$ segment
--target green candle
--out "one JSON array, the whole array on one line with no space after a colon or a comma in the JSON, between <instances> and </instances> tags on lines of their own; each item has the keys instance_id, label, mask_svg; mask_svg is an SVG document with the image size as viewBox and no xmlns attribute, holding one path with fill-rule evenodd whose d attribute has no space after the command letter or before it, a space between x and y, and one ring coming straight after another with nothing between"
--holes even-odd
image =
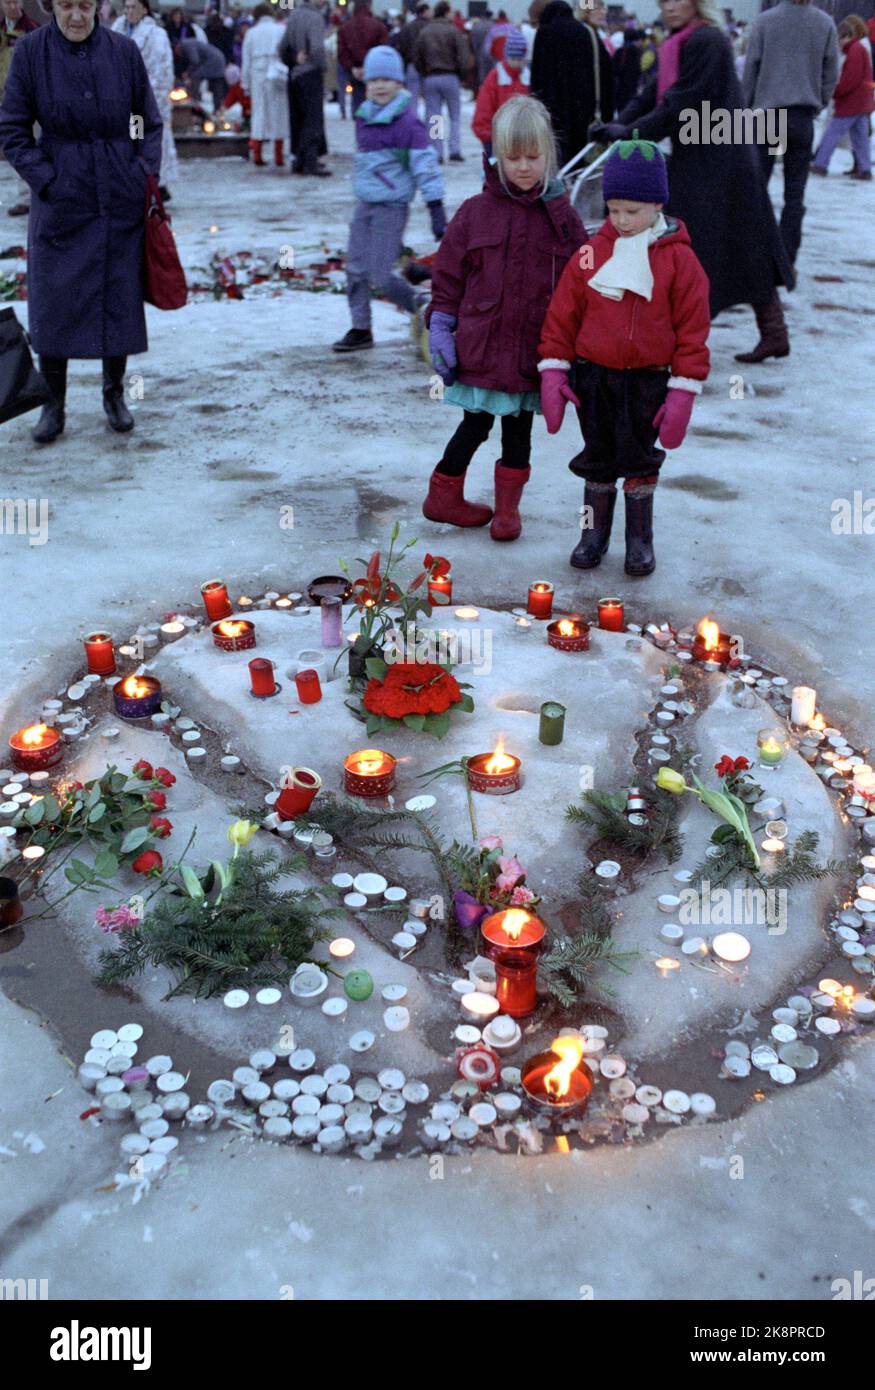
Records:
<instances>
[{"instance_id":1,"label":"green candle","mask_svg":"<svg viewBox=\"0 0 875 1390\"><path fill-rule=\"evenodd\" d=\"M560 744L563 740L566 709L562 704L554 701L542 703L540 711L539 739L542 744L553 746Z\"/></svg>"}]
</instances>

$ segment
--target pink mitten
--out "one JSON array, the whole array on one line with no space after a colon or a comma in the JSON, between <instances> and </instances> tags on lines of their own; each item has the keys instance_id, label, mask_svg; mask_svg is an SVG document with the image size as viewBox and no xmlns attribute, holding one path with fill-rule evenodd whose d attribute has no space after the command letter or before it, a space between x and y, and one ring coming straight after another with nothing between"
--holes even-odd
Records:
<instances>
[{"instance_id":1,"label":"pink mitten","mask_svg":"<svg viewBox=\"0 0 875 1390\"><path fill-rule=\"evenodd\" d=\"M666 398L653 419L653 426L659 430L659 441L668 450L679 448L684 439L690 420L695 397L693 392L677 388L670 388Z\"/></svg>"},{"instance_id":2,"label":"pink mitten","mask_svg":"<svg viewBox=\"0 0 875 1390\"><path fill-rule=\"evenodd\" d=\"M542 412L550 434L557 433L561 427L567 402L571 402L575 407L579 408L580 402L569 386L567 370L549 367L541 372L540 396Z\"/></svg>"}]
</instances>

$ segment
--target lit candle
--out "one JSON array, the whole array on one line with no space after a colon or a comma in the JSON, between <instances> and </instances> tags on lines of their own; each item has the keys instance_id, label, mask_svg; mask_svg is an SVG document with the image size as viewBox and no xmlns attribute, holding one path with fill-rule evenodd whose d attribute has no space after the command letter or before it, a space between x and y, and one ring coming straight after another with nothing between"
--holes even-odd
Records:
<instances>
[{"instance_id":1,"label":"lit candle","mask_svg":"<svg viewBox=\"0 0 875 1390\"><path fill-rule=\"evenodd\" d=\"M163 642L169 642L175 640L183 635L186 630L186 624L180 620L175 619L168 621L161 625L160 630L160 635Z\"/></svg>"},{"instance_id":2,"label":"lit candle","mask_svg":"<svg viewBox=\"0 0 875 1390\"><path fill-rule=\"evenodd\" d=\"M342 605L339 597L322 597L321 602L321 646L326 649L342 647L344 643L342 627Z\"/></svg>"},{"instance_id":3,"label":"lit candle","mask_svg":"<svg viewBox=\"0 0 875 1390\"><path fill-rule=\"evenodd\" d=\"M711 944L712 953L721 960L730 963L739 963L747 959L751 951L751 946L749 940L739 932L724 932L714 937Z\"/></svg>"},{"instance_id":4,"label":"lit candle","mask_svg":"<svg viewBox=\"0 0 875 1390\"><path fill-rule=\"evenodd\" d=\"M22 771L30 772L50 768L60 762L63 757L63 747L60 732L44 723L23 727L10 737L9 742L14 767Z\"/></svg>"},{"instance_id":5,"label":"lit candle","mask_svg":"<svg viewBox=\"0 0 875 1390\"><path fill-rule=\"evenodd\" d=\"M101 630L87 634L83 640L86 654L88 672L97 675L112 675L116 669L112 638L108 632Z\"/></svg>"},{"instance_id":6,"label":"lit candle","mask_svg":"<svg viewBox=\"0 0 875 1390\"><path fill-rule=\"evenodd\" d=\"M663 956L655 959L655 965L660 974L664 979L675 973L680 967L680 961L672 957Z\"/></svg>"},{"instance_id":7,"label":"lit candle","mask_svg":"<svg viewBox=\"0 0 875 1390\"><path fill-rule=\"evenodd\" d=\"M344 788L347 794L367 798L385 796L394 789L396 761L390 754L378 749L362 749L348 755L344 760Z\"/></svg>"},{"instance_id":8,"label":"lit candle","mask_svg":"<svg viewBox=\"0 0 875 1390\"><path fill-rule=\"evenodd\" d=\"M322 697L322 691L318 671L313 668L306 668L296 673L295 682L299 700L303 704L311 704L319 702Z\"/></svg>"},{"instance_id":9,"label":"lit candle","mask_svg":"<svg viewBox=\"0 0 875 1390\"><path fill-rule=\"evenodd\" d=\"M791 709L791 723L796 726L809 726L815 717L816 693L815 689L805 686L793 687Z\"/></svg>"},{"instance_id":10,"label":"lit candle","mask_svg":"<svg viewBox=\"0 0 875 1390\"><path fill-rule=\"evenodd\" d=\"M245 619L226 619L214 624L211 628L214 644L222 650L232 652L254 648L256 644L256 632L254 623Z\"/></svg>"},{"instance_id":11,"label":"lit candle","mask_svg":"<svg viewBox=\"0 0 875 1390\"><path fill-rule=\"evenodd\" d=\"M452 600L452 580L449 575L443 574L428 579L428 598L431 605L436 606L449 605Z\"/></svg>"},{"instance_id":12,"label":"lit candle","mask_svg":"<svg viewBox=\"0 0 875 1390\"><path fill-rule=\"evenodd\" d=\"M621 599L614 597L600 599L598 606L598 627L604 630L619 631L624 630L624 606Z\"/></svg>"},{"instance_id":13,"label":"lit candle","mask_svg":"<svg viewBox=\"0 0 875 1390\"><path fill-rule=\"evenodd\" d=\"M500 740L495 752L475 755L467 760L467 776L469 785L473 791L495 795L506 795L518 791L521 783L521 762L519 758L505 753Z\"/></svg>"},{"instance_id":14,"label":"lit candle","mask_svg":"<svg viewBox=\"0 0 875 1390\"><path fill-rule=\"evenodd\" d=\"M223 581L215 579L204 583L201 587L201 593L208 617L214 623L230 616L232 610L226 586Z\"/></svg>"},{"instance_id":15,"label":"lit candle","mask_svg":"<svg viewBox=\"0 0 875 1390\"><path fill-rule=\"evenodd\" d=\"M773 770L780 764L786 754L786 740L782 730L775 728L769 728L758 731L757 739L759 763L762 768Z\"/></svg>"},{"instance_id":16,"label":"lit candle","mask_svg":"<svg viewBox=\"0 0 875 1390\"><path fill-rule=\"evenodd\" d=\"M484 996L494 1000L500 1011L514 1018L525 1017L534 1012L537 1005L536 976L538 959L546 933L546 926L536 915L520 908L508 908L488 916L481 924L481 933L484 945L484 954L495 963L496 975L496 994Z\"/></svg>"},{"instance_id":17,"label":"lit candle","mask_svg":"<svg viewBox=\"0 0 875 1390\"><path fill-rule=\"evenodd\" d=\"M774 836L764 838L761 844L762 864L766 873L774 872L777 868L781 857L787 850L783 840Z\"/></svg>"},{"instance_id":18,"label":"lit candle","mask_svg":"<svg viewBox=\"0 0 875 1390\"><path fill-rule=\"evenodd\" d=\"M542 704L540 708L539 735L539 741L543 744L549 746L555 746L561 743L564 735L564 729L566 709L560 702L550 701Z\"/></svg>"},{"instance_id":19,"label":"lit candle","mask_svg":"<svg viewBox=\"0 0 875 1390\"><path fill-rule=\"evenodd\" d=\"M583 1059L584 1042L580 1036L564 1034L553 1040L548 1052L540 1053L529 1059L522 1069L521 1084L531 1102L541 1109L562 1116L580 1112L587 1106L593 1087L592 1071Z\"/></svg>"},{"instance_id":20,"label":"lit candle","mask_svg":"<svg viewBox=\"0 0 875 1390\"><path fill-rule=\"evenodd\" d=\"M725 666L731 657L730 636L720 631L717 623L704 618L698 626L692 649L694 658L712 665Z\"/></svg>"},{"instance_id":21,"label":"lit candle","mask_svg":"<svg viewBox=\"0 0 875 1390\"><path fill-rule=\"evenodd\" d=\"M329 953L335 960L347 959L353 955L355 951L355 942L349 938L339 937L332 940L329 945Z\"/></svg>"},{"instance_id":22,"label":"lit candle","mask_svg":"<svg viewBox=\"0 0 875 1390\"><path fill-rule=\"evenodd\" d=\"M538 619L547 619L551 618L554 593L554 584L544 581L539 581L530 585L528 592L527 612Z\"/></svg>"},{"instance_id":23,"label":"lit candle","mask_svg":"<svg viewBox=\"0 0 875 1390\"><path fill-rule=\"evenodd\" d=\"M575 616L554 621L548 625L547 631L548 643L555 649L572 652L576 652L588 650L589 644L589 628L584 620Z\"/></svg>"},{"instance_id":24,"label":"lit candle","mask_svg":"<svg viewBox=\"0 0 875 1390\"><path fill-rule=\"evenodd\" d=\"M480 616L479 611L476 607L470 606L463 606L455 609L454 612L455 617L463 621L476 621Z\"/></svg>"},{"instance_id":25,"label":"lit candle","mask_svg":"<svg viewBox=\"0 0 875 1390\"><path fill-rule=\"evenodd\" d=\"M160 709L162 694L160 682L154 677L142 675L131 675L118 683L113 690L113 699L116 714L123 718L132 719L148 718Z\"/></svg>"},{"instance_id":26,"label":"lit candle","mask_svg":"<svg viewBox=\"0 0 875 1390\"><path fill-rule=\"evenodd\" d=\"M250 675L252 695L258 698L268 698L277 694L281 688L275 681L273 662L265 658L255 658L248 663Z\"/></svg>"}]
</instances>

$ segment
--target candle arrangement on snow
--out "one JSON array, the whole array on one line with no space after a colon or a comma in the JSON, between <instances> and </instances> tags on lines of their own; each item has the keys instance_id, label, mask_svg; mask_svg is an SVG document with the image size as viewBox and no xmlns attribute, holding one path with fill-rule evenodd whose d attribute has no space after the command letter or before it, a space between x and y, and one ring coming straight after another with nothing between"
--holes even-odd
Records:
<instances>
[{"instance_id":1,"label":"candle arrangement on snow","mask_svg":"<svg viewBox=\"0 0 875 1390\"><path fill-rule=\"evenodd\" d=\"M587 623L577 615L555 620L548 625L547 634L549 645L558 650L573 652L586 651L589 647L589 628Z\"/></svg>"},{"instance_id":2,"label":"candle arrangement on snow","mask_svg":"<svg viewBox=\"0 0 875 1390\"><path fill-rule=\"evenodd\" d=\"M348 755L344 760L344 789L347 794L363 798L382 797L388 795L393 789L395 784L396 760L388 753L378 749L362 749Z\"/></svg>"},{"instance_id":3,"label":"candle arrangement on snow","mask_svg":"<svg viewBox=\"0 0 875 1390\"><path fill-rule=\"evenodd\" d=\"M563 1035L553 1040L548 1052L536 1054L524 1065L521 1075L521 1083L528 1098L535 1108L560 1116L575 1114L585 1110L593 1089L593 1077L588 1065L583 1060L583 1039L574 1035Z\"/></svg>"},{"instance_id":4,"label":"candle arrangement on snow","mask_svg":"<svg viewBox=\"0 0 875 1390\"><path fill-rule=\"evenodd\" d=\"M63 746L60 732L44 723L40 723L19 729L10 737L9 742L14 768L24 772L43 771L56 765L63 759Z\"/></svg>"},{"instance_id":5,"label":"candle arrangement on snow","mask_svg":"<svg viewBox=\"0 0 875 1390\"><path fill-rule=\"evenodd\" d=\"M708 619L703 619L698 626L692 649L694 659L726 666L731 658L731 636L720 631L718 624Z\"/></svg>"},{"instance_id":6,"label":"candle arrangement on snow","mask_svg":"<svg viewBox=\"0 0 875 1390\"><path fill-rule=\"evenodd\" d=\"M616 597L608 597L600 600L598 604L598 627L604 630L615 631L623 631L625 624L623 600Z\"/></svg>"},{"instance_id":7,"label":"candle arrangement on snow","mask_svg":"<svg viewBox=\"0 0 875 1390\"><path fill-rule=\"evenodd\" d=\"M216 622L231 616L232 608L225 583L217 578L206 582L201 585L201 592L207 615L212 622Z\"/></svg>"},{"instance_id":8,"label":"candle arrangement on snow","mask_svg":"<svg viewBox=\"0 0 875 1390\"><path fill-rule=\"evenodd\" d=\"M527 1017L537 1008L536 974L538 957L543 946L546 932L545 924L534 914L521 908L509 907L485 917L481 925L484 953L494 963L496 972L496 999L501 1011L513 1018Z\"/></svg>"},{"instance_id":9,"label":"candle arrangement on snow","mask_svg":"<svg viewBox=\"0 0 875 1390\"><path fill-rule=\"evenodd\" d=\"M527 612L538 619L546 619L551 618L554 593L554 585L546 581L538 581L530 585L528 592Z\"/></svg>"},{"instance_id":10,"label":"candle arrangement on snow","mask_svg":"<svg viewBox=\"0 0 875 1390\"><path fill-rule=\"evenodd\" d=\"M504 752L501 740L499 744L494 752L475 755L467 760L467 775L468 783L472 791L493 795L507 795L519 790L521 783L521 759Z\"/></svg>"},{"instance_id":11,"label":"candle arrangement on snow","mask_svg":"<svg viewBox=\"0 0 875 1390\"><path fill-rule=\"evenodd\" d=\"M149 717L159 711L162 697L160 682L154 677L143 675L131 675L118 683L113 689L113 701L116 714L126 719L139 719Z\"/></svg>"},{"instance_id":12,"label":"candle arrangement on snow","mask_svg":"<svg viewBox=\"0 0 875 1390\"><path fill-rule=\"evenodd\" d=\"M86 635L83 640L89 674L104 676L115 674L116 666L112 637L107 631L99 630Z\"/></svg>"},{"instance_id":13,"label":"candle arrangement on snow","mask_svg":"<svg viewBox=\"0 0 875 1390\"><path fill-rule=\"evenodd\" d=\"M256 647L256 632L254 623L246 619L225 619L214 624L211 628L214 644L222 650L232 652L250 649Z\"/></svg>"}]
</instances>

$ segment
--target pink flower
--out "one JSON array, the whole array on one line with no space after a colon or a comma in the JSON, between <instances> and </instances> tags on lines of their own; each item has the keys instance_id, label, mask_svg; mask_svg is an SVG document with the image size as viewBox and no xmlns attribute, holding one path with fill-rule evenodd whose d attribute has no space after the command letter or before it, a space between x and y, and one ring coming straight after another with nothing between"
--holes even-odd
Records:
<instances>
[{"instance_id":1,"label":"pink flower","mask_svg":"<svg viewBox=\"0 0 875 1390\"><path fill-rule=\"evenodd\" d=\"M530 890L523 885L519 885L513 889L510 901L511 905L516 906L524 906L533 901L535 896Z\"/></svg>"},{"instance_id":2,"label":"pink flower","mask_svg":"<svg viewBox=\"0 0 875 1390\"><path fill-rule=\"evenodd\" d=\"M478 843L479 847L488 851L503 848L503 842L500 836L493 835L488 835L481 838Z\"/></svg>"},{"instance_id":3,"label":"pink flower","mask_svg":"<svg viewBox=\"0 0 875 1390\"><path fill-rule=\"evenodd\" d=\"M519 880L525 876L525 870L515 857L501 856L498 861L499 867L501 871L496 881L496 888L501 892L509 891L513 889Z\"/></svg>"}]
</instances>

